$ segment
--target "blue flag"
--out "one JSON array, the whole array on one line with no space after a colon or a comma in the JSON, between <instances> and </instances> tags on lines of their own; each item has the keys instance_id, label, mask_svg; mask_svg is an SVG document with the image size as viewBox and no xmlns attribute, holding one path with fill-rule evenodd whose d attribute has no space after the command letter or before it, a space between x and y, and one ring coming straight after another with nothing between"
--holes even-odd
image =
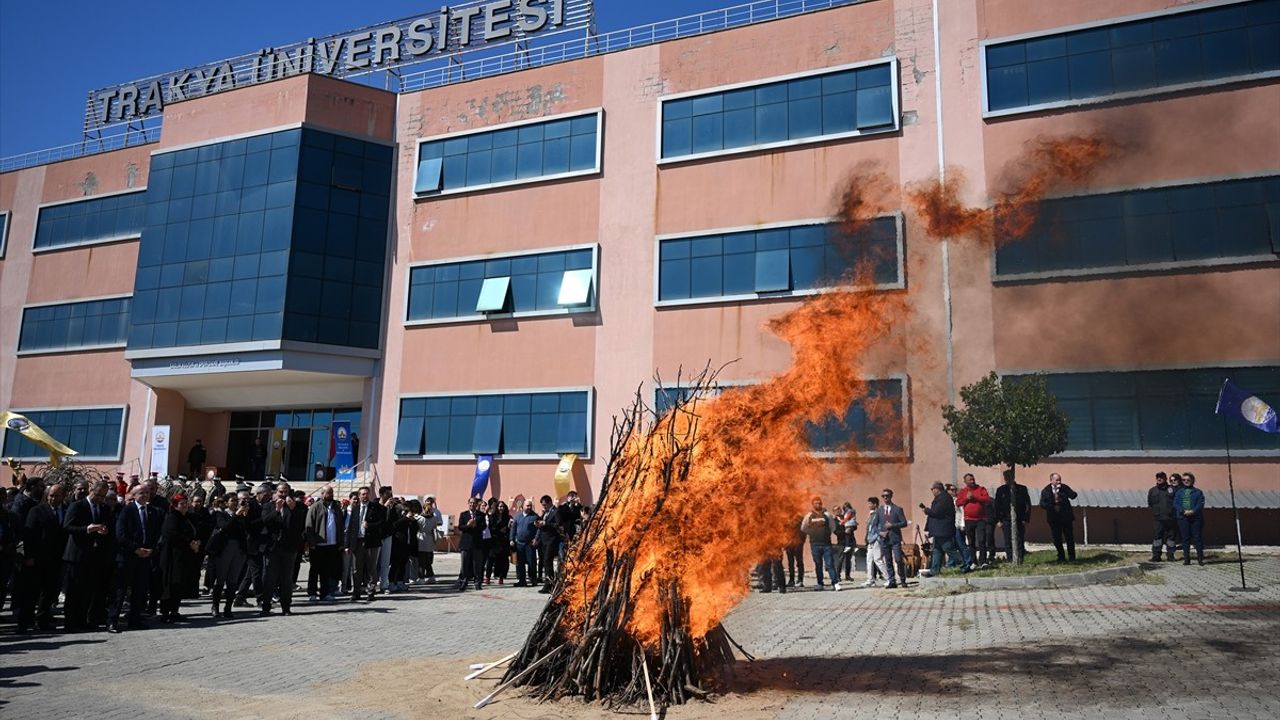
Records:
<instances>
[{"instance_id":1,"label":"blue flag","mask_svg":"<svg viewBox=\"0 0 1280 720\"><path fill-rule=\"evenodd\" d=\"M332 441L334 450L333 462L336 469L336 479L342 481L352 481L356 480L354 451L350 423L349 421L336 421L331 424Z\"/></svg>"},{"instance_id":2,"label":"blue flag","mask_svg":"<svg viewBox=\"0 0 1280 720\"><path fill-rule=\"evenodd\" d=\"M1228 380L1224 380L1220 393L1216 409L1216 413L1245 423L1265 432L1280 433L1276 410L1256 396L1234 385Z\"/></svg>"},{"instance_id":3,"label":"blue flag","mask_svg":"<svg viewBox=\"0 0 1280 720\"><path fill-rule=\"evenodd\" d=\"M492 467L493 455L476 455L476 466L474 478L469 497L482 497L489 482L491 466Z\"/></svg>"}]
</instances>

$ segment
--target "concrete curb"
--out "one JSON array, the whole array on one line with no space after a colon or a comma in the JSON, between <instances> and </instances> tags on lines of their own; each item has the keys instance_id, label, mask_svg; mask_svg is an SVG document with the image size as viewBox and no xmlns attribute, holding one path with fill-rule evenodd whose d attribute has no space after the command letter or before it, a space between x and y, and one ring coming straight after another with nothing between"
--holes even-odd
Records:
<instances>
[{"instance_id":1,"label":"concrete curb","mask_svg":"<svg viewBox=\"0 0 1280 720\"><path fill-rule=\"evenodd\" d=\"M932 578L918 577L921 589L932 588L966 587L991 590L1000 589L1038 589L1071 588L1106 583L1120 578L1137 576L1143 572L1141 565L1136 564L1085 571L1077 573L1068 573L1053 575L1035 575L1012 577L992 577L972 578L964 577L942 578Z\"/></svg>"}]
</instances>

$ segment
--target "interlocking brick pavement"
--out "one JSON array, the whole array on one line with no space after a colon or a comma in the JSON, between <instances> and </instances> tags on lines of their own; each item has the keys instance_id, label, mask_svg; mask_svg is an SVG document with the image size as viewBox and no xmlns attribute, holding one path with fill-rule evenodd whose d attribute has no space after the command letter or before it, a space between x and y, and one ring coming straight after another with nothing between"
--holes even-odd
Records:
<instances>
[{"instance_id":1,"label":"interlocking brick pavement","mask_svg":"<svg viewBox=\"0 0 1280 720\"><path fill-rule=\"evenodd\" d=\"M1236 565L1223 562L1204 567L1164 564L1139 582L1055 590L982 591L932 596L922 590L863 589L750 596L726 621L726 628L759 660L739 665L742 690L784 695L778 718L888 717L1115 718L1280 718L1280 557L1253 557L1246 565L1249 581L1263 590L1247 594L1227 590L1240 582ZM188 604L183 611L194 620L179 628L158 625L144 632L14 636L7 625L0 636L0 718L113 718L256 717L255 707L296 704L299 718L411 717L412 709L398 715L298 701L298 688L332 681L336 692L368 663L431 656L457 658L460 675L467 660L499 657L517 648L546 598L530 589L501 586L479 593L454 594L443 584L356 605L295 603L295 616L259 619L254 610L239 609L235 621L210 622L204 605ZM178 698L146 690L153 686L182 688ZM240 709L226 701L239 695L255 702ZM441 559L442 570L456 569L456 555ZM506 717L499 703L488 717Z\"/></svg>"}]
</instances>

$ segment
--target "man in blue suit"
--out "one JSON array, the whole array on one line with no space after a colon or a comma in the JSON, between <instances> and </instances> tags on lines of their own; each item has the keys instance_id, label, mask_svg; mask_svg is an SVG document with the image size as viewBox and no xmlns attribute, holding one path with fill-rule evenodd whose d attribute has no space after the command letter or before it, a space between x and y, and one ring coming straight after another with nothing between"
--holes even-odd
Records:
<instances>
[{"instance_id":1,"label":"man in blue suit","mask_svg":"<svg viewBox=\"0 0 1280 720\"><path fill-rule=\"evenodd\" d=\"M135 487L130 494L132 500L118 512L116 520L116 562L117 566L114 601L108 612L108 633L120 633L119 616L127 596L129 604L127 624L130 629L145 629L141 614L147 605L152 569L152 556L159 542L162 525L162 515L150 506L151 488L147 483Z\"/></svg>"},{"instance_id":2,"label":"man in blue suit","mask_svg":"<svg viewBox=\"0 0 1280 720\"><path fill-rule=\"evenodd\" d=\"M902 548L902 528L906 527L907 521L903 510L892 502L894 492L886 487L882 492L882 507L877 511L883 517L879 533L881 549L888 572L888 588L895 588L899 586L898 577L903 587L908 585L904 558Z\"/></svg>"}]
</instances>

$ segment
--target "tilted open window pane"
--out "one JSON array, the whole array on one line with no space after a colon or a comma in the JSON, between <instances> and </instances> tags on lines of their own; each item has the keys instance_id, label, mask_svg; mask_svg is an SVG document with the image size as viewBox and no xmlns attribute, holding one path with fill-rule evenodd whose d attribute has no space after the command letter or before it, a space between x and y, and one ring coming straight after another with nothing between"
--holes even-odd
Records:
<instances>
[{"instance_id":1,"label":"tilted open window pane","mask_svg":"<svg viewBox=\"0 0 1280 720\"><path fill-rule=\"evenodd\" d=\"M414 192L418 194L439 191L442 173L443 159L436 156L436 158L423 158L419 164Z\"/></svg>"},{"instance_id":2,"label":"tilted open window pane","mask_svg":"<svg viewBox=\"0 0 1280 720\"><path fill-rule=\"evenodd\" d=\"M584 305L589 302L593 273L593 269L588 269L569 270L564 273L558 296L558 304L564 306Z\"/></svg>"},{"instance_id":3,"label":"tilted open window pane","mask_svg":"<svg viewBox=\"0 0 1280 720\"><path fill-rule=\"evenodd\" d=\"M422 445L424 425L424 417L402 417L397 434L395 449L395 455L423 455L423 449Z\"/></svg>"},{"instance_id":4,"label":"tilted open window pane","mask_svg":"<svg viewBox=\"0 0 1280 720\"><path fill-rule=\"evenodd\" d=\"M502 452L502 437L503 415L479 415L476 419L472 452L478 454L497 454Z\"/></svg>"},{"instance_id":5,"label":"tilted open window pane","mask_svg":"<svg viewBox=\"0 0 1280 720\"><path fill-rule=\"evenodd\" d=\"M502 312L508 309L508 300L510 296L510 285L511 277L490 277L484 280L475 309L479 312Z\"/></svg>"}]
</instances>

